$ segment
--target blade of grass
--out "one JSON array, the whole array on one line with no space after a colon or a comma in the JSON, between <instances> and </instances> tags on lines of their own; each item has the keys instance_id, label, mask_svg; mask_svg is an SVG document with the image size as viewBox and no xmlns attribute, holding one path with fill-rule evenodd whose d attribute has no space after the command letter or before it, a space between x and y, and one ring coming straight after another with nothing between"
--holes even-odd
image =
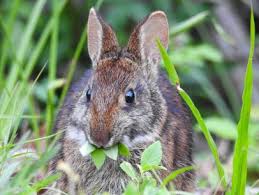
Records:
<instances>
[{"instance_id":1,"label":"blade of grass","mask_svg":"<svg viewBox=\"0 0 259 195\"><path fill-rule=\"evenodd\" d=\"M98 0L95 5L95 9L98 10L99 10L104 0Z\"/></svg>"},{"instance_id":2,"label":"blade of grass","mask_svg":"<svg viewBox=\"0 0 259 195\"><path fill-rule=\"evenodd\" d=\"M9 143L13 143L16 137L16 133L18 129L20 122L21 116L26 106L33 89L35 85L42 73L46 66L46 62L36 77L31 86L30 86L26 83L23 82L19 87L22 93L18 95L17 96L18 99L20 97L19 101L20 105L18 110L17 108L16 111L18 111L18 120L13 128L12 135L9 141Z\"/></svg>"},{"instance_id":3,"label":"blade of grass","mask_svg":"<svg viewBox=\"0 0 259 195\"><path fill-rule=\"evenodd\" d=\"M175 36L183 32L187 31L193 27L201 23L206 19L208 18L209 14L209 12L208 11L204 11L197 14L198 15L193 16L185 21L182 22L178 24L169 30L170 37L171 36Z\"/></svg>"},{"instance_id":4,"label":"blade of grass","mask_svg":"<svg viewBox=\"0 0 259 195\"><path fill-rule=\"evenodd\" d=\"M162 45L160 41L161 40L157 40L157 44L161 54L162 58L163 59L165 68L169 77L169 79L173 85L178 85L180 84L180 80L174 66L171 62L170 58L165 49Z\"/></svg>"},{"instance_id":5,"label":"blade of grass","mask_svg":"<svg viewBox=\"0 0 259 195\"><path fill-rule=\"evenodd\" d=\"M231 193L240 195L245 193L246 182L247 178L247 164L248 142L248 130L250 118L250 114L252 101L253 77L253 59L255 43L255 25L253 11L252 2L251 4L250 27L250 46L249 57L248 59L244 82L244 88L242 98L242 106L240 115L240 119L238 123L237 130L238 128L238 134L235 145L233 163L233 167L232 184Z\"/></svg>"},{"instance_id":6,"label":"blade of grass","mask_svg":"<svg viewBox=\"0 0 259 195\"><path fill-rule=\"evenodd\" d=\"M50 20L45 27L39 41L38 42L34 49L29 61L28 62L24 71L21 75L24 81L27 81L33 69L33 68L37 61L43 49L46 44L48 38L54 25L54 18L51 18ZM67 1L63 1L63 3L59 5L59 8L57 12L57 15L61 14L65 6Z\"/></svg>"},{"instance_id":7,"label":"blade of grass","mask_svg":"<svg viewBox=\"0 0 259 195\"><path fill-rule=\"evenodd\" d=\"M18 64L18 61L16 55L16 51L12 44L12 41L6 25L4 22L4 21L0 16L0 28L2 29L3 35L6 45L8 51L12 57L13 62ZM4 59L3 63L7 60L5 59ZM6 88L5 84L4 86L3 84L2 86ZM4 71L4 67L3 66L3 71ZM5 64L2 65L4 66Z\"/></svg>"},{"instance_id":8,"label":"blade of grass","mask_svg":"<svg viewBox=\"0 0 259 195\"><path fill-rule=\"evenodd\" d=\"M32 126L34 137L40 137L40 128L38 122L40 121L36 118L31 118L31 120L30 121ZM29 103L28 101L29 107L30 114L31 112L33 116L36 116L37 115L35 109L34 100L33 96L30 96L29 99ZM37 151L39 152L40 150L40 144L37 140L35 143Z\"/></svg>"},{"instance_id":9,"label":"blade of grass","mask_svg":"<svg viewBox=\"0 0 259 195\"><path fill-rule=\"evenodd\" d=\"M13 114L15 115L0 115L0 119L2 120L3 119L10 119L20 117L22 119L36 119L40 118L40 116L34 115L17 115Z\"/></svg>"},{"instance_id":10,"label":"blade of grass","mask_svg":"<svg viewBox=\"0 0 259 195\"><path fill-rule=\"evenodd\" d=\"M59 131L59 132L46 136L37 138L35 139L24 141L22 145L30 143L40 142L40 141L49 139L51 138L60 137L64 131ZM17 146L17 144L13 144L9 143L9 144L4 145L6 146L0 146L0 150L12 148L16 146Z\"/></svg>"},{"instance_id":11,"label":"blade of grass","mask_svg":"<svg viewBox=\"0 0 259 195\"><path fill-rule=\"evenodd\" d=\"M214 67L216 73L220 79L221 82L226 94L232 109L234 113L235 120L237 120L240 110L240 106L241 104L239 100L239 96L236 91L234 85L231 80L229 75L228 72L223 64L216 64L212 67Z\"/></svg>"},{"instance_id":12,"label":"blade of grass","mask_svg":"<svg viewBox=\"0 0 259 195\"><path fill-rule=\"evenodd\" d=\"M208 129L199 111L192 101L188 94L179 86L178 85L177 89L179 93L186 103L190 109L191 109L192 113L200 126L201 129L205 137L207 142L215 161L219 176L222 181L223 186L226 188L227 186L224 170L219 158L219 154L217 148L217 147Z\"/></svg>"},{"instance_id":13,"label":"blade of grass","mask_svg":"<svg viewBox=\"0 0 259 195\"><path fill-rule=\"evenodd\" d=\"M59 109L63 104L64 100L70 85L74 74L77 63L77 62L82 51L85 43L86 42L87 34L87 28L85 27L81 35L80 40L77 46L71 62L69 66L68 74L67 76L65 85L62 91L60 100L59 105Z\"/></svg>"},{"instance_id":14,"label":"blade of grass","mask_svg":"<svg viewBox=\"0 0 259 195\"><path fill-rule=\"evenodd\" d=\"M23 69L22 68L21 63L22 65L25 58L26 52L28 48L29 44L31 40L39 18L44 6L46 2L46 0L40 0L36 2L31 15L29 17L30 19L26 27L26 29L22 37L21 36L21 41L20 45L17 49L17 55L18 63L21 65L13 64L13 65L9 74L8 78L7 87L8 89L13 88L14 85L17 80L19 72Z\"/></svg>"},{"instance_id":15,"label":"blade of grass","mask_svg":"<svg viewBox=\"0 0 259 195\"><path fill-rule=\"evenodd\" d=\"M233 116L231 112L226 104L224 100L220 94L212 83L206 75L207 74L205 74L199 70L193 70L191 76L193 78L196 80L212 102L216 108L219 113L223 116L232 120L234 120Z\"/></svg>"},{"instance_id":16,"label":"blade of grass","mask_svg":"<svg viewBox=\"0 0 259 195\"><path fill-rule=\"evenodd\" d=\"M51 36L50 51L49 59L48 78L48 82L50 83L55 80L56 76L57 62L58 39L59 25L58 2L61 2L56 0L54 1L52 1L53 13L53 27ZM55 109L54 106L55 90L53 89L49 89L48 92L47 104L46 115L46 135L49 135L52 128L52 127L54 116Z\"/></svg>"},{"instance_id":17,"label":"blade of grass","mask_svg":"<svg viewBox=\"0 0 259 195\"><path fill-rule=\"evenodd\" d=\"M16 1L12 1L11 11L7 17L6 31L8 35L11 35L12 33L14 22L16 18L17 12L18 14L18 9L20 4L20 0L14 0ZM6 38L3 38L2 45L0 61L0 78L3 78L3 72L5 68L8 55L7 56L9 48L8 47L8 43ZM4 83L1 83L2 82L4 82L4 79L1 79L0 82L0 88L1 90L1 86L4 86Z\"/></svg>"},{"instance_id":18,"label":"blade of grass","mask_svg":"<svg viewBox=\"0 0 259 195\"><path fill-rule=\"evenodd\" d=\"M178 169L174 171L170 174L164 179L163 179L162 183L162 187L165 187L169 182L173 180L179 175L191 170L193 170L193 166L189 166L185 167Z\"/></svg>"},{"instance_id":19,"label":"blade of grass","mask_svg":"<svg viewBox=\"0 0 259 195\"><path fill-rule=\"evenodd\" d=\"M191 110L198 123L199 124L208 144L213 156L216 163L217 170L220 178L225 189L227 186L227 184L223 167L220 161L218 151L215 143L207 127L206 126L204 121L199 111L192 101L190 97L188 95L180 86L179 79L176 71L173 64L171 62L169 57L161 43L159 39L157 43L162 57L162 58L164 62L165 68L169 76L169 78L172 84L175 85L179 93Z\"/></svg>"}]
</instances>

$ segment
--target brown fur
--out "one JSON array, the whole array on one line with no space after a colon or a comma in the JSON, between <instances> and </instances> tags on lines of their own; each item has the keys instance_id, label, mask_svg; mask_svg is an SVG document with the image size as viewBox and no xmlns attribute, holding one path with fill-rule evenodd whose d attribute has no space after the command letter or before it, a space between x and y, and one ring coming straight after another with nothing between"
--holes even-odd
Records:
<instances>
[{"instance_id":1,"label":"brown fur","mask_svg":"<svg viewBox=\"0 0 259 195\"><path fill-rule=\"evenodd\" d=\"M168 46L167 39L168 30L166 16L161 12L154 12L136 27L131 36L127 48L121 49L117 46L116 37L112 30L92 9L90 15L90 25L88 30L91 34L88 47L91 51L90 55L95 69L86 71L85 75L72 87L66 98L64 105L58 115L55 129L65 131L59 142L61 146L61 150L51 163L50 167L51 171L56 171L58 162L63 161L68 164L71 168L80 178L77 184L64 174L56 186L62 190L72 193L81 191L87 194L106 191L112 194L121 194L129 179L118 166L125 159L121 157L116 161L108 159L100 170L96 169L89 156L83 158L79 150L85 139L96 146L109 147L120 142L129 146L132 156L127 160L135 166L139 163L141 153L148 145L157 140L161 140L163 152L162 165L168 169L160 174L164 177L172 171L192 164L192 138L191 121L186 108L183 104L175 88L171 86L163 71L159 71L158 51L155 47L156 29L152 31L147 37L151 37L149 44L142 44L147 40L140 35L140 31L148 32L151 23L161 20L162 25L157 35L162 36L164 46ZM194 177L192 171L178 176L174 182L178 190L192 191L194 187ZM135 93L135 102L129 105L125 101L124 96L128 89L133 89ZM91 88L91 102L86 102L85 92ZM94 36L100 31L103 33L101 40ZM100 44L102 48L95 47ZM98 32L94 33L95 27ZM97 55L101 51L100 57Z\"/></svg>"}]
</instances>

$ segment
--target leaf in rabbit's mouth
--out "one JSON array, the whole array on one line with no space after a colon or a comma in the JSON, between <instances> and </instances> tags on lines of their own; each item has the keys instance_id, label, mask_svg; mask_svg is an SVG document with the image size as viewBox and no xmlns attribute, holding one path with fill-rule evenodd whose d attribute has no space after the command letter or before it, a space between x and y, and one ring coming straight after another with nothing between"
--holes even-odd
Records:
<instances>
[{"instance_id":1,"label":"leaf in rabbit's mouth","mask_svg":"<svg viewBox=\"0 0 259 195\"><path fill-rule=\"evenodd\" d=\"M106 158L106 156L111 159L115 161L118 159L118 155L120 154L121 156L128 157L130 154L129 149L124 144L120 143L113 146L105 149L103 148L97 148L93 145L86 141L85 144L83 144L79 150L82 156L84 157L90 155L92 160L95 165L97 169L100 169L105 162Z\"/></svg>"},{"instance_id":2,"label":"leaf in rabbit's mouth","mask_svg":"<svg viewBox=\"0 0 259 195\"><path fill-rule=\"evenodd\" d=\"M82 145L80 149L80 152L83 157L87 156L88 155L94 151L95 149L96 151L96 147L92 145L88 142L86 140L85 144Z\"/></svg>"}]
</instances>

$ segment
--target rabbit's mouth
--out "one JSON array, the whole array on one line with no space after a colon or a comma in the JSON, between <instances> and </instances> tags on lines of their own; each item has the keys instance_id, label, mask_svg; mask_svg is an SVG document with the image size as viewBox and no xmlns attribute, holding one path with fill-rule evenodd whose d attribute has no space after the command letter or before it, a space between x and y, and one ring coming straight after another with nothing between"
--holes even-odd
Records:
<instances>
[{"instance_id":1,"label":"rabbit's mouth","mask_svg":"<svg viewBox=\"0 0 259 195\"><path fill-rule=\"evenodd\" d=\"M98 148L109 148L119 143L121 141L116 139L115 138L114 136L110 136L109 140L105 143L106 142L100 142L93 140L89 134L87 134L86 137L88 142Z\"/></svg>"}]
</instances>

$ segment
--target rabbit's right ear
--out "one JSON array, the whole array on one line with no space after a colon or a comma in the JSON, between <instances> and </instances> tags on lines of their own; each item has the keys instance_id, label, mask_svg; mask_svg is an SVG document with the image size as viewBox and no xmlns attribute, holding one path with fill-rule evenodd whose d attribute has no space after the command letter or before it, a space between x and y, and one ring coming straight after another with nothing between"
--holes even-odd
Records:
<instances>
[{"instance_id":1,"label":"rabbit's right ear","mask_svg":"<svg viewBox=\"0 0 259 195\"><path fill-rule=\"evenodd\" d=\"M112 52L116 52L118 49L118 42L115 34L110 26L103 21L101 17L97 14L94 8L91 8L89 13L87 30L88 36L88 52L93 64L93 66L96 66L98 62L103 56L104 54Z\"/></svg>"}]
</instances>

